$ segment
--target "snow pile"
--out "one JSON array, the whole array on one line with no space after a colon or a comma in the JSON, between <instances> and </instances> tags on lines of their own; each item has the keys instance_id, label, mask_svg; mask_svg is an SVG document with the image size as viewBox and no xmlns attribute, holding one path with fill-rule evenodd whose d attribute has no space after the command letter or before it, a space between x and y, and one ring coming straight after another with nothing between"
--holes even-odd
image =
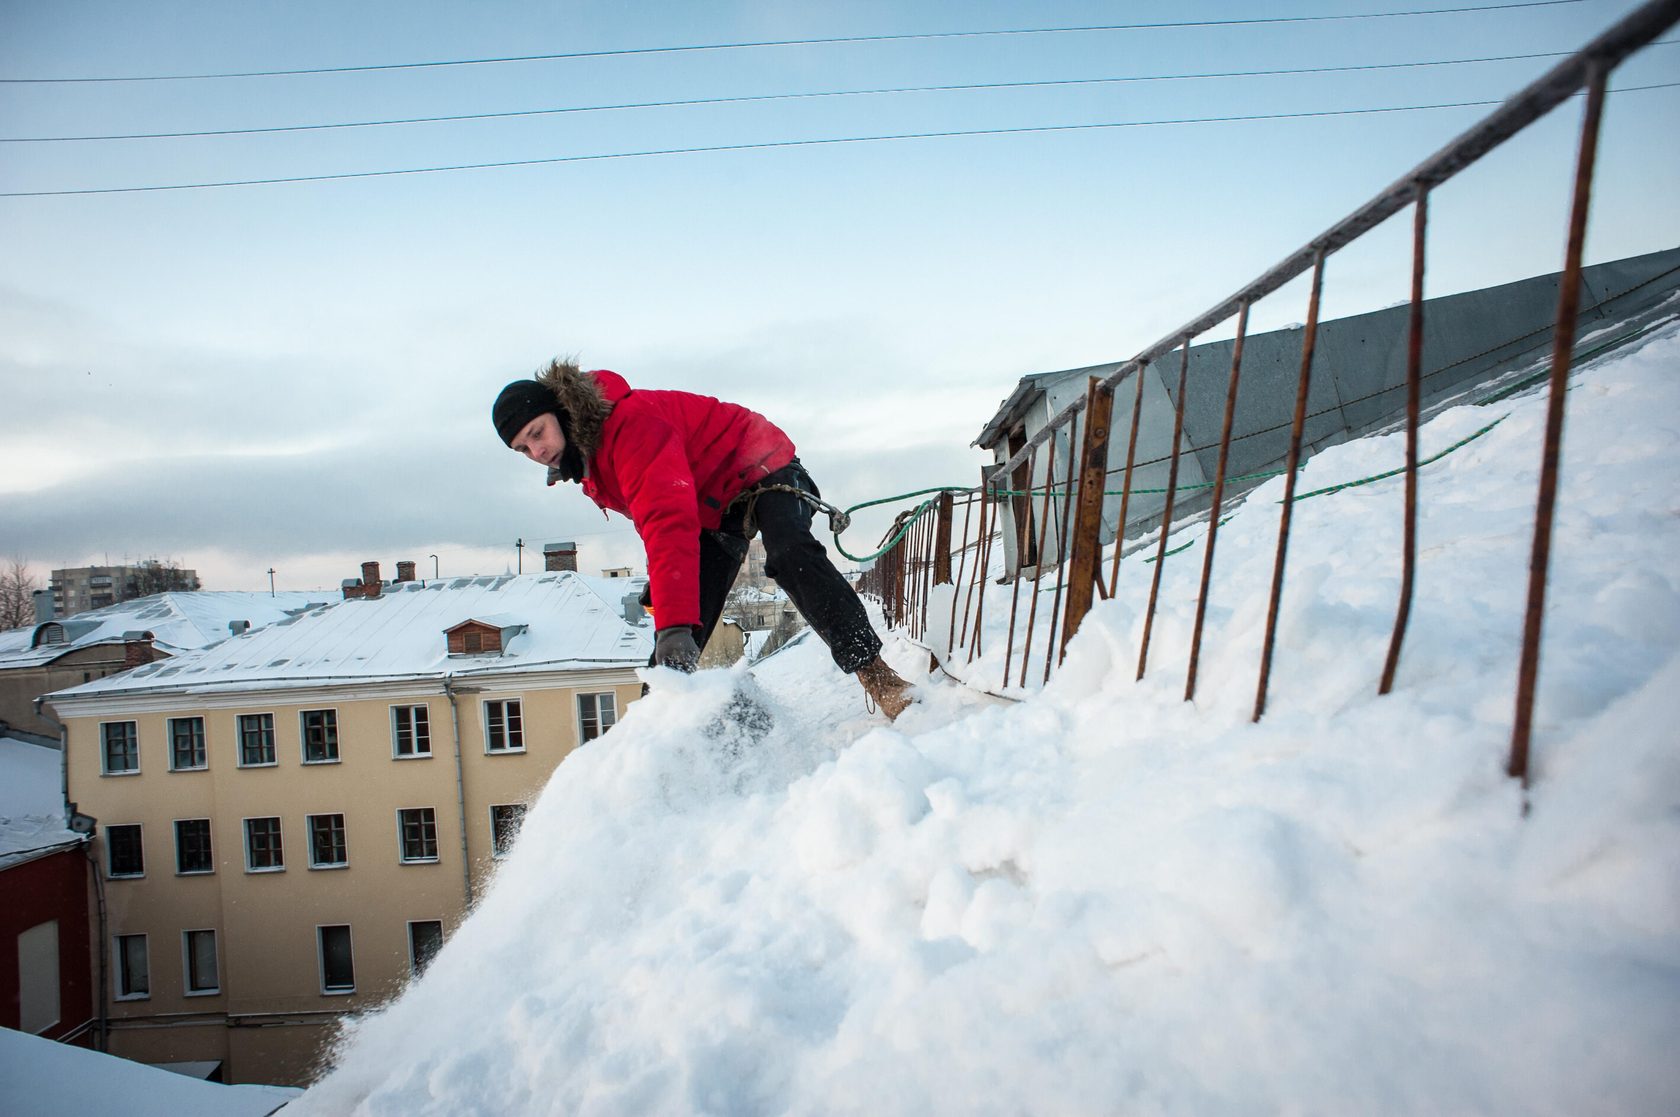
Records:
<instances>
[{"instance_id":1,"label":"snow pile","mask_svg":"<svg viewBox=\"0 0 1680 1117\"><path fill-rule=\"evenodd\" d=\"M302 1114L719 1113L1656 1113L1680 1105L1680 756L1674 727L1680 663L1680 331L1670 328L1632 353L1581 372L1571 402L1528 818L1520 788L1504 774L1544 400L1506 401L1507 421L1426 472L1418 596L1395 695L1375 697L1398 587L1399 479L1299 504L1267 718L1249 723L1282 483L1260 488L1222 530L1197 703L1180 700L1201 547L1169 558L1147 678L1133 682L1149 564L1127 559L1118 597L1093 611L1052 683L1013 705L936 675L895 727L872 715L812 639L744 672L652 676L655 692L557 770L491 892L417 985L348 1035L336 1070L290 1108ZM1339 446L1312 463L1311 488L1393 467L1398 438ZM1425 429L1426 456L1497 417L1469 407L1446 412ZM775 718L762 741L718 716L741 685ZM1008 610L998 608L974 682L996 687ZM926 652L898 640L888 656L904 671L926 665Z\"/></svg>"}]
</instances>

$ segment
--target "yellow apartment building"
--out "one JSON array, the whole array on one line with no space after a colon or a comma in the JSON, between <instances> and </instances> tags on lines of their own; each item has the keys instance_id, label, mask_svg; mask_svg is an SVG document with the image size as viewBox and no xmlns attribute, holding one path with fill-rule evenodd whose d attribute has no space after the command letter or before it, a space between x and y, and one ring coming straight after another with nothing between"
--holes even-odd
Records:
<instances>
[{"instance_id":1,"label":"yellow apartment building","mask_svg":"<svg viewBox=\"0 0 1680 1117\"><path fill-rule=\"evenodd\" d=\"M103 912L91 936L111 1052L149 1063L220 1063L223 1080L295 1085L310 1081L340 1020L385 1002L422 969L465 915L517 834L525 809L570 750L608 730L641 690L635 671L652 651L652 627L623 601L625 583L565 572L381 584L371 563L361 582L346 582L345 599L205 649L57 692L47 700L65 727L68 798L94 824Z\"/></svg>"}]
</instances>

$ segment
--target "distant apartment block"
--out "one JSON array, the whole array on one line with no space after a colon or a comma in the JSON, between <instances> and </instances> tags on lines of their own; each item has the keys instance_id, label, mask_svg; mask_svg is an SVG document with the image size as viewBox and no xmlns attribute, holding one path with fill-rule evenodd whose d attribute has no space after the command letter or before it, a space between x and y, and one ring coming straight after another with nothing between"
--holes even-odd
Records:
<instances>
[{"instance_id":1,"label":"distant apartment block","mask_svg":"<svg viewBox=\"0 0 1680 1117\"><path fill-rule=\"evenodd\" d=\"M148 561L133 565L97 566L51 570L49 586L55 617L63 617L162 592L198 590L202 586L195 570L182 568L156 561Z\"/></svg>"}]
</instances>

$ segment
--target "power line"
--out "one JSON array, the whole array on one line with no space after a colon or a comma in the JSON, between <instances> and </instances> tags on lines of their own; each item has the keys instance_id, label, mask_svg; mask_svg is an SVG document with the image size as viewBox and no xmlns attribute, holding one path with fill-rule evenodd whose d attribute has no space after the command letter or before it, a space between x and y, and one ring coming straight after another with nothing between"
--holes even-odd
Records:
<instances>
[{"instance_id":1,"label":"power line","mask_svg":"<svg viewBox=\"0 0 1680 1117\"><path fill-rule=\"evenodd\" d=\"M1270 25L1414 17L1500 11L1576 4L1583 0L1524 0L1520 2L1405 11L1160 22L970 31L938 32L755 41L586 51L334 67L213 73L53 78L0 78L3 84L56 84L203 80L299 76L598 58L824 45L849 45L905 41L1126 31Z\"/></svg>"},{"instance_id":2,"label":"power line","mask_svg":"<svg viewBox=\"0 0 1680 1117\"><path fill-rule=\"evenodd\" d=\"M1571 50L1481 57L1302 68L1124 76L799 92L558 107L537 109L278 126L165 132L25 137L0 137L0 143L41 143L200 138L502 119L591 112L690 107L788 100L1061 87L1091 85L1309 75L1465 65L1567 57ZM1672 45L1680 40L1665 40L1650 45Z\"/></svg>"},{"instance_id":3,"label":"power line","mask_svg":"<svg viewBox=\"0 0 1680 1117\"><path fill-rule=\"evenodd\" d=\"M135 193L348 180L410 175L680 155L778 149L907 140L917 140L1235 122L1302 119L1493 106L1504 103L1498 99L1459 102L1320 111L1034 126L758 142L585 155L563 156L402 169L162 185L61 190L0 192L0 198ZM1680 81L1622 88L1609 92L1626 93L1680 87Z\"/></svg>"}]
</instances>

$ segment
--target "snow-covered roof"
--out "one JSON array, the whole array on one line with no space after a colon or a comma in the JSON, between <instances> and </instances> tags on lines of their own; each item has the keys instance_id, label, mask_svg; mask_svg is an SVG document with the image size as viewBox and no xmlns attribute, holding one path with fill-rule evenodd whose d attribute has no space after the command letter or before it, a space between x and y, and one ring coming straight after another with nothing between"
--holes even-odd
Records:
<instances>
[{"instance_id":1,"label":"snow-covered roof","mask_svg":"<svg viewBox=\"0 0 1680 1117\"><path fill-rule=\"evenodd\" d=\"M201 1081L164 1069L0 1027L0 1102L12 1117L56 1117L63 1114L123 1114L130 1117L261 1117L275 1113L302 1092L296 1088L259 1085L226 1085Z\"/></svg>"},{"instance_id":2,"label":"snow-covered roof","mask_svg":"<svg viewBox=\"0 0 1680 1117\"><path fill-rule=\"evenodd\" d=\"M625 622L618 601L623 582L566 572L531 573L389 584L379 596L334 602L192 654L156 662L55 693L52 699L79 699L113 695L281 688L310 685L644 665L652 647L652 628ZM505 627L526 626L499 654L464 660L449 656L444 631L472 618Z\"/></svg>"},{"instance_id":3,"label":"snow-covered roof","mask_svg":"<svg viewBox=\"0 0 1680 1117\"><path fill-rule=\"evenodd\" d=\"M0 736L0 870L80 843L83 839L65 825L62 789L61 754L58 749L9 736Z\"/></svg>"},{"instance_id":4,"label":"snow-covered roof","mask_svg":"<svg viewBox=\"0 0 1680 1117\"><path fill-rule=\"evenodd\" d=\"M186 591L162 593L0 633L0 670L46 664L73 650L97 645L122 642L129 632L150 632L154 646L172 655L199 650L229 638L231 622L248 622L253 629L270 624L332 599L328 591L268 593L244 591ZM64 641L55 643L38 642L38 634L54 624L62 629Z\"/></svg>"}]
</instances>

